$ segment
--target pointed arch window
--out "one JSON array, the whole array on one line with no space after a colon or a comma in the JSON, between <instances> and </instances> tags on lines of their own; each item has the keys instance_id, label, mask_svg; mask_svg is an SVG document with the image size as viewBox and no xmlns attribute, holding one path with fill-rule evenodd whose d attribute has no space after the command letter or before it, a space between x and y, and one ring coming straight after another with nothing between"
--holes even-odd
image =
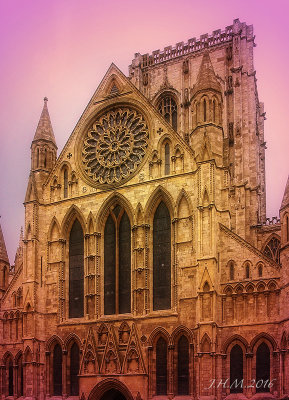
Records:
<instances>
[{"instance_id":1,"label":"pointed arch window","mask_svg":"<svg viewBox=\"0 0 289 400\"><path fill-rule=\"evenodd\" d=\"M268 380L269 382L270 380L270 351L268 345L264 342L263 342L258 346L256 354L256 383L260 381L264 382ZM267 384L266 386L262 385L258 388L256 384L256 392L269 392L270 389Z\"/></svg>"},{"instance_id":2,"label":"pointed arch window","mask_svg":"<svg viewBox=\"0 0 289 400\"><path fill-rule=\"evenodd\" d=\"M169 309L171 306L171 220L169 212L163 201L161 201L156 210L154 215L153 226L153 309L156 310Z\"/></svg>"},{"instance_id":3,"label":"pointed arch window","mask_svg":"<svg viewBox=\"0 0 289 400\"><path fill-rule=\"evenodd\" d=\"M280 241L278 238L274 237L267 243L267 244L264 250L265 257L266 256L270 258L276 262L280 264Z\"/></svg>"},{"instance_id":4,"label":"pointed arch window","mask_svg":"<svg viewBox=\"0 0 289 400\"><path fill-rule=\"evenodd\" d=\"M117 205L110 212L105 225L104 234L104 314L108 315L131 312L131 225L127 214L123 208Z\"/></svg>"},{"instance_id":5,"label":"pointed arch window","mask_svg":"<svg viewBox=\"0 0 289 400\"><path fill-rule=\"evenodd\" d=\"M78 318L83 317L84 313L84 285L83 281L84 277L84 237L82 228L80 222L76 219L72 227L70 232L69 243L69 318Z\"/></svg>"},{"instance_id":6,"label":"pointed arch window","mask_svg":"<svg viewBox=\"0 0 289 400\"><path fill-rule=\"evenodd\" d=\"M47 150L45 147L44 152L44 168L48 167L47 166Z\"/></svg>"},{"instance_id":7,"label":"pointed arch window","mask_svg":"<svg viewBox=\"0 0 289 400\"><path fill-rule=\"evenodd\" d=\"M229 267L230 280L234 280L234 263L232 262L230 262Z\"/></svg>"},{"instance_id":8,"label":"pointed arch window","mask_svg":"<svg viewBox=\"0 0 289 400\"><path fill-rule=\"evenodd\" d=\"M9 359L8 364L8 394L9 396L13 396L14 394L14 372L13 363L11 359Z\"/></svg>"},{"instance_id":9,"label":"pointed arch window","mask_svg":"<svg viewBox=\"0 0 289 400\"><path fill-rule=\"evenodd\" d=\"M21 356L18 361L18 394L21 396L23 396L23 369L22 356Z\"/></svg>"},{"instance_id":10,"label":"pointed arch window","mask_svg":"<svg viewBox=\"0 0 289 400\"><path fill-rule=\"evenodd\" d=\"M166 121L172 126L174 130L177 130L177 106L175 101L172 96L167 95L160 100L158 107L159 112L163 115Z\"/></svg>"},{"instance_id":11,"label":"pointed arch window","mask_svg":"<svg viewBox=\"0 0 289 400\"><path fill-rule=\"evenodd\" d=\"M207 120L207 106L206 99L203 99L203 119L205 123Z\"/></svg>"},{"instance_id":12,"label":"pointed arch window","mask_svg":"<svg viewBox=\"0 0 289 400\"><path fill-rule=\"evenodd\" d=\"M169 143L166 143L165 146L165 175L169 175L170 173L170 147Z\"/></svg>"},{"instance_id":13,"label":"pointed arch window","mask_svg":"<svg viewBox=\"0 0 289 400\"><path fill-rule=\"evenodd\" d=\"M156 395L166 395L167 393L167 344L166 340L162 337L160 337L157 342L156 345Z\"/></svg>"},{"instance_id":14,"label":"pointed arch window","mask_svg":"<svg viewBox=\"0 0 289 400\"><path fill-rule=\"evenodd\" d=\"M241 347L237 344L236 343L231 350L230 355L230 389L231 393L239 393L243 392L243 389L241 384L239 383L242 381L243 377L243 352Z\"/></svg>"},{"instance_id":15,"label":"pointed arch window","mask_svg":"<svg viewBox=\"0 0 289 400\"><path fill-rule=\"evenodd\" d=\"M62 395L62 350L59 344L54 345L53 354L53 394L56 395Z\"/></svg>"},{"instance_id":16,"label":"pointed arch window","mask_svg":"<svg viewBox=\"0 0 289 400\"><path fill-rule=\"evenodd\" d=\"M216 122L216 102L214 98L213 103L213 122Z\"/></svg>"},{"instance_id":17,"label":"pointed arch window","mask_svg":"<svg viewBox=\"0 0 289 400\"><path fill-rule=\"evenodd\" d=\"M261 277L262 277L263 273L263 267L264 266L260 265L258 267L258 276Z\"/></svg>"},{"instance_id":18,"label":"pointed arch window","mask_svg":"<svg viewBox=\"0 0 289 400\"><path fill-rule=\"evenodd\" d=\"M178 341L178 395L188 395L189 393L189 343L187 338L183 335L182 335Z\"/></svg>"},{"instance_id":19,"label":"pointed arch window","mask_svg":"<svg viewBox=\"0 0 289 400\"><path fill-rule=\"evenodd\" d=\"M246 279L249 279L250 277L250 265L247 263L245 267L245 275Z\"/></svg>"},{"instance_id":20,"label":"pointed arch window","mask_svg":"<svg viewBox=\"0 0 289 400\"><path fill-rule=\"evenodd\" d=\"M67 198L68 196L68 171L66 167L63 172L63 184L64 182L63 190L63 194L64 198Z\"/></svg>"},{"instance_id":21,"label":"pointed arch window","mask_svg":"<svg viewBox=\"0 0 289 400\"><path fill-rule=\"evenodd\" d=\"M37 147L37 163L36 167L38 168L40 165L40 154L39 147Z\"/></svg>"},{"instance_id":22,"label":"pointed arch window","mask_svg":"<svg viewBox=\"0 0 289 400\"><path fill-rule=\"evenodd\" d=\"M79 394L79 381L78 377L79 369L79 349L78 344L74 342L70 350L70 395L73 396L78 396Z\"/></svg>"}]
</instances>

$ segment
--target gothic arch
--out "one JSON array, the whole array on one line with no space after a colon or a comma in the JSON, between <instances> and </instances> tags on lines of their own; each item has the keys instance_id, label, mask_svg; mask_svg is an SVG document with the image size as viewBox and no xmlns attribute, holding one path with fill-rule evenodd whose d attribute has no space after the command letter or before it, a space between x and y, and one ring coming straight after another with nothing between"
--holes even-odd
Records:
<instances>
[{"instance_id":1,"label":"gothic arch","mask_svg":"<svg viewBox=\"0 0 289 400\"><path fill-rule=\"evenodd\" d=\"M274 352L277 348L277 344L275 340L270 334L263 332L254 337L250 343L250 348L254 350L262 341L264 341L268 344L269 342L269 345Z\"/></svg>"},{"instance_id":2,"label":"gothic arch","mask_svg":"<svg viewBox=\"0 0 289 400\"><path fill-rule=\"evenodd\" d=\"M118 204L123 207L127 214L130 220L131 225L132 227L135 223L134 218L134 212L133 208L131 204L126 197L121 194L117 192L113 192L103 203L98 212L96 217L97 225L98 230L101 232L103 231L109 212L110 208Z\"/></svg>"},{"instance_id":3,"label":"gothic arch","mask_svg":"<svg viewBox=\"0 0 289 400\"><path fill-rule=\"evenodd\" d=\"M73 344L75 342L78 346L80 350L81 353L82 349L82 344L81 340L78 335L72 332L65 338L65 339L63 343L63 348L64 350L68 350Z\"/></svg>"},{"instance_id":4,"label":"gothic arch","mask_svg":"<svg viewBox=\"0 0 289 400\"><path fill-rule=\"evenodd\" d=\"M20 358L23 357L23 354L21 350L19 350L15 356L15 365L18 365L19 361Z\"/></svg>"},{"instance_id":5,"label":"gothic arch","mask_svg":"<svg viewBox=\"0 0 289 400\"><path fill-rule=\"evenodd\" d=\"M56 237L55 237L56 235L59 240L60 236L61 228L59 223L56 217L57 216L54 216L51 221L50 226L48 232L48 240L51 241L56 239Z\"/></svg>"},{"instance_id":6,"label":"gothic arch","mask_svg":"<svg viewBox=\"0 0 289 400\"><path fill-rule=\"evenodd\" d=\"M171 340L171 338L168 332L162 327L158 327L154 329L150 335L148 341L149 346L151 346L155 345L156 342L160 336L164 337L164 338L167 342L167 344L169 344Z\"/></svg>"},{"instance_id":7,"label":"gothic arch","mask_svg":"<svg viewBox=\"0 0 289 400\"><path fill-rule=\"evenodd\" d=\"M203 94L200 98L199 102L200 106L201 117L200 120L205 123L210 121L210 106L209 108L210 102L209 97L207 94Z\"/></svg>"},{"instance_id":8,"label":"gothic arch","mask_svg":"<svg viewBox=\"0 0 289 400\"><path fill-rule=\"evenodd\" d=\"M257 272L257 277L259 278L263 276L265 266L263 262L262 261L258 261L260 262L257 262L256 266Z\"/></svg>"},{"instance_id":9,"label":"gothic arch","mask_svg":"<svg viewBox=\"0 0 289 400\"><path fill-rule=\"evenodd\" d=\"M171 195L166 189L159 185L151 194L146 204L145 209L145 220L152 221L155 211L157 208L160 202L163 201L168 209L170 213L172 220L175 216L175 212L174 214L175 206L174 201Z\"/></svg>"},{"instance_id":10,"label":"gothic arch","mask_svg":"<svg viewBox=\"0 0 289 400\"><path fill-rule=\"evenodd\" d=\"M178 107L180 103L180 95L179 91L171 87L168 88L164 88L159 90L154 96L152 100L152 103L156 109L158 105L162 98L166 96L171 96L174 100L176 103Z\"/></svg>"},{"instance_id":11,"label":"gothic arch","mask_svg":"<svg viewBox=\"0 0 289 400\"><path fill-rule=\"evenodd\" d=\"M233 290L231 286L227 285L224 289L223 292L225 295L231 295L233 294Z\"/></svg>"},{"instance_id":12,"label":"gothic arch","mask_svg":"<svg viewBox=\"0 0 289 400\"><path fill-rule=\"evenodd\" d=\"M243 285L239 283L239 285L238 283L234 289L235 293L240 293L244 292L245 289Z\"/></svg>"},{"instance_id":13,"label":"gothic arch","mask_svg":"<svg viewBox=\"0 0 289 400\"><path fill-rule=\"evenodd\" d=\"M173 145L171 136L167 133L166 133L162 135L158 142L157 146L157 150L158 154L161 154L161 151L163 146L167 141L170 144L171 148L171 150Z\"/></svg>"},{"instance_id":14,"label":"gothic arch","mask_svg":"<svg viewBox=\"0 0 289 400\"><path fill-rule=\"evenodd\" d=\"M242 267L244 274L245 279L249 279L252 275L253 266L251 261L249 260L245 260L242 265ZM247 276L248 275L250 276Z\"/></svg>"},{"instance_id":15,"label":"gothic arch","mask_svg":"<svg viewBox=\"0 0 289 400\"><path fill-rule=\"evenodd\" d=\"M171 335L169 345L176 345L177 342L179 338L183 335L188 339L190 345L193 345L194 343L194 336L191 330L188 328L182 325L181 325L174 329L174 330Z\"/></svg>"},{"instance_id":16,"label":"gothic arch","mask_svg":"<svg viewBox=\"0 0 289 400\"><path fill-rule=\"evenodd\" d=\"M280 345L280 349L283 350L287 350L287 341L288 339L285 331L284 331L281 338Z\"/></svg>"},{"instance_id":17,"label":"gothic arch","mask_svg":"<svg viewBox=\"0 0 289 400\"><path fill-rule=\"evenodd\" d=\"M270 280L267 284L268 291L269 290L276 290L278 287L278 285L276 281L274 280Z\"/></svg>"},{"instance_id":18,"label":"gothic arch","mask_svg":"<svg viewBox=\"0 0 289 400\"><path fill-rule=\"evenodd\" d=\"M267 238L267 239L264 245L263 244L262 252L265 256L274 262L278 265L279 265L278 257L280 260L280 254L281 240L280 236L274 233ZM266 253L266 249L268 245L269 247L270 242L274 239L279 242L279 247L278 249L279 253L279 257L277 256L275 257L276 259L273 258L273 254L272 257L267 254Z\"/></svg>"},{"instance_id":19,"label":"gothic arch","mask_svg":"<svg viewBox=\"0 0 289 400\"><path fill-rule=\"evenodd\" d=\"M141 225L144 221L144 213L143 208L140 202L137 205L135 213L135 221L137 225Z\"/></svg>"},{"instance_id":20,"label":"gothic arch","mask_svg":"<svg viewBox=\"0 0 289 400\"><path fill-rule=\"evenodd\" d=\"M90 212L88 216L87 221L88 232L91 234L93 234L95 231L95 223L93 215L91 211Z\"/></svg>"},{"instance_id":21,"label":"gothic arch","mask_svg":"<svg viewBox=\"0 0 289 400\"><path fill-rule=\"evenodd\" d=\"M53 335L53 336L49 338L49 339L46 343L46 351L52 351L55 345L58 344L59 344L62 350L66 348L65 347L63 340L57 335Z\"/></svg>"},{"instance_id":22,"label":"gothic arch","mask_svg":"<svg viewBox=\"0 0 289 400\"><path fill-rule=\"evenodd\" d=\"M208 192L209 192L207 188L207 186L205 186L202 199L202 204L205 208L206 207L210 204L210 198Z\"/></svg>"},{"instance_id":23,"label":"gothic arch","mask_svg":"<svg viewBox=\"0 0 289 400\"><path fill-rule=\"evenodd\" d=\"M192 204L188 194L187 193L184 188L182 188L177 198L175 208L175 213L179 218L179 211L182 200L184 199L186 202L187 203L189 216L192 215Z\"/></svg>"},{"instance_id":24,"label":"gothic arch","mask_svg":"<svg viewBox=\"0 0 289 400\"><path fill-rule=\"evenodd\" d=\"M30 346L27 346L25 349L24 354L23 352L24 356L24 361L27 362L32 362L33 358L33 354L31 350Z\"/></svg>"},{"instance_id":25,"label":"gothic arch","mask_svg":"<svg viewBox=\"0 0 289 400\"><path fill-rule=\"evenodd\" d=\"M200 345L201 352L211 352L212 348L212 343L210 338L207 333L204 333L204 334L201 340Z\"/></svg>"},{"instance_id":26,"label":"gothic arch","mask_svg":"<svg viewBox=\"0 0 289 400\"><path fill-rule=\"evenodd\" d=\"M254 285L251 283L249 283L246 287L246 292L249 293L254 292Z\"/></svg>"},{"instance_id":27,"label":"gothic arch","mask_svg":"<svg viewBox=\"0 0 289 400\"><path fill-rule=\"evenodd\" d=\"M5 365L6 365L7 362L9 358L12 360L13 365L14 365L14 361L15 361L13 356L11 352L10 351L6 351L6 352L3 356L2 360L3 360L2 364Z\"/></svg>"},{"instance_id":28,"label":"gothic arch","mask_svg":"<svg viewBox=\"0 0 289 400\"><path fill-rule=\"evenodd\" d=\"M122 393L126 400L134 400L132 395L126 385L118 380L113 378L107 378L98 383L92 390L88 396L88 400L101 400L103 395L108 391L112 389L114 389Z\"/></svg>"},{"instance_id":29,"label":"gothic arch","mask_svg":"<svg viewBox=\"0 0 289 400\"><path fill-rule=\"evenodd\" d=\"M256 287L257 291L260 292L264 291L266 288L266 283L262 281L260 283L259 281Z\"/></svg>"},{"instance_id":30,"label":"gothic arch","mask_svg":"<svg viewBox=\"0 0 289 400\"><path fill-rule=\"evenodd\" d=\"M71 166L69 162L64 160L65 161L62 161L59 167L59 172L60 170L62 174L63 169L66 168L67 168L69 173L71 173Z\"/></svg>"},{"instance_id":31,"label":"gothic arch","mask_svg":"<svg viewBox=\"0 0 289 400\"><path fill-rule=\"evenodd\" d=\"M224 343L222 347L222 352L225 354L227 354L229 349L235 345L235 344L239 344L243 350L244 354L248 352L249 348L249 344L246 339L242 336L237 334L230 336Z\"/></svg>"},{"instance_id":32,"label":"gothic arch","mask_svg":"<svg viewBox=\"0 0 289 400\"><path fill-rule=\"evenodd\" d=\"M112 74L108 79L105 85L104 90L106 96L108 96L115 93L123 91L122 90L122 85L119 79L116 74ZM116 90L114 88L115 86Z\"/></svg>"},{"instance_id":33,"label":"gothic arch","mask_svg":"<svg viewBox=\"0 0 289 400\"><path fill-rule=\"evenodd\" d=\"M231 280L231 281L235 279L236 269L236 265L235 261L231 259L231 260L228 261L226 267L227 277L228 275L229 280Z\"/></svg>"},{"instance_id":34,"label":"gothic arch","mask_svg":"<svg viewBox=\"0 0 289 400\"><path fill-rule=\"evenodd\" d=\"M80 210L76 205L72 205L64 216L61 227L61 230L63 237L68 237L72 226L75 220L78 219L78 220L82 227L83 232L85 233L86 231L86 227L85 218L83 214Z\"/></svg>"}]
</instances>

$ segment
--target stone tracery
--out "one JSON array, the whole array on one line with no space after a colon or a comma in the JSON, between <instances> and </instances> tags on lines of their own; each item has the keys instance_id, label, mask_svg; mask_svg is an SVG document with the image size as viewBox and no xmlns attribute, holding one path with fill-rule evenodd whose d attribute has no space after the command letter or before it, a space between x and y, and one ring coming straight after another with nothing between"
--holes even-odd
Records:
<instances>
[{"instance_id":1,"label":"stone tracery","mask_svg":"<svg viewBox=\"0 0 289 400\"><path fill-rule=\"evenodd\" d=\"M120 108L108 111L96 120L87 133L84 142L82 156L82 162L88 175L97 183L104 184L111 184L120 182L124 179L129 177L137 168L142 161L144 157L148 144L149 133L147 124L143 116L136 110L126 107L120 107Z\"/></svg>"}]
</instances>

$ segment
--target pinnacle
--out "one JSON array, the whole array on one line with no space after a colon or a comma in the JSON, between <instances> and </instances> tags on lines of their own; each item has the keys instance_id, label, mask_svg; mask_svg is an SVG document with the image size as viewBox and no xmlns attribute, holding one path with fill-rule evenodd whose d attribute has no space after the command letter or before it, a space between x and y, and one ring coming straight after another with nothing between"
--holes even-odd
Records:
<instances>
[{"instance_id":1,"label":"pinnacle","mask_svg":"<svg viewBox=\"0 0 289 400\"><path fill-rule=\"evenodd\" d=\"M217 80L211 61L208 51L205 51L198 74L196 83L193 89L193 95L202 90L214 89L215 90L219 92L221 92L221 88L219 83Z\"/></svg>"},{"instance_id":2,"label":"pinnacle","mask_svg":"<svg viewBox=\"0 0 289 400\"><path fill-rule=\"evenodd\" d=\"M285 189L281 205L281 209L282 209L289 205L289 177L288 175L287 182L285 188Z\"/></svg>"},{"instance_id":3,"label":"pinnacle","mask_svg":"<svg viewBox=\"0 0 289 400\"><path fill-rule=\"evenodd\" d=\"M41 140L51 141L56 147L56 143L54 134L47 105L48 99L47 97L44 97L44 103L42 111L40 118L34 137L33 141Z\"/></svg>"},{"instance_id":4,"label":"pinnacle","mask_svg":"<svg viewBox=\"0 0 289 400\"><path fill-rule=\"evenodd\" d=\"M1 226L0 224L0 261L3 261L9 264L9 261L6 247L4 237Z\"/></svg>"}]
</instances>

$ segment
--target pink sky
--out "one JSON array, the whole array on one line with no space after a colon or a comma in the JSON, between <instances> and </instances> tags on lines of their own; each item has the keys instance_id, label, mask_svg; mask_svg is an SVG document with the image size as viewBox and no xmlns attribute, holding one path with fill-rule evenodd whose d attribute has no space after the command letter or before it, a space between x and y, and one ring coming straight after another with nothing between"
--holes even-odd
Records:
<instances>
[{"instance_id":1,"label":"pink sky","mask_svg":"<svg viewBox=\"0 0 289 400\"><path fill-rule=\"evenodd\" d=\"M256 37L255 60L259 97L265 104L267 119L265 127L265 138L268 148L266 152L267 216L276 216L278 212L289 170L289 135L287 131L289 80L289 33L287 17L289 13L289 3L285 1L233 1L157 0L138 1L58 0L0 0L0 50L1 54L0 73L1 86L0 97L0 132L1 137L0 154L0 208L1 222L11 263L13 263L21 226L24 222L24 209L23 205L30 165L30 147L43 105L43 96L49 97L48 106L58 146L60 152L93 93L112 61L127 75L129 65L136 52L145 53L195 37L232 24L234 18L253 25Z\"/></svg>"}]
</instances>

